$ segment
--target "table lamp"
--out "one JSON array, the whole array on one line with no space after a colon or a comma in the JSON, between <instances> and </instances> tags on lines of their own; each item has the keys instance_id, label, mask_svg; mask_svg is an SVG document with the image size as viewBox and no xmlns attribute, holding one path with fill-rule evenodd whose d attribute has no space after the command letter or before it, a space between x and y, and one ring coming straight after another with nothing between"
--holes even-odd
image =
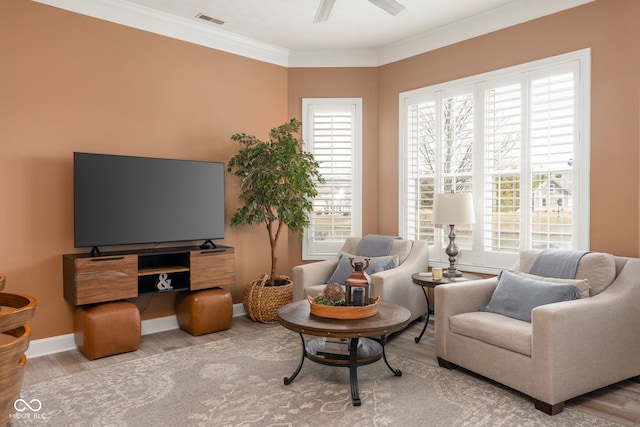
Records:
<instances>
[{"instance_id":1,"label":"table lamp","mask_svg":"<svg viewBox=\"0 0 640 427\"><path fill-rule=\"evenodd\" d=\"M442 273L444 277L459 277L463 274L456 269L456 258L459 252L457 245L455 243L455 234L454 230L455 224L475 224L475 219L472 195L471 193L452 193L450 194L435 194L433 204L433 214L432 223L435 224L449 225L450 229L449 238L449 244L445 251L449 258L450 265L448 269Z\"/></svg>"}]
</instances>

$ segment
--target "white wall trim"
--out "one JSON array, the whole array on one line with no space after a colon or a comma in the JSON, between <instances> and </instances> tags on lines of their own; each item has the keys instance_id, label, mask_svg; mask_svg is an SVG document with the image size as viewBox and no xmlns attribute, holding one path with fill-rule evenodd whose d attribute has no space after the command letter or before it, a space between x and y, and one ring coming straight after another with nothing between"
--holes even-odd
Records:
<instances>
[{"instance_id":1,"label":"white wall trim","mask_svg":"<svg viewBox=\"0 0 640 427\"><path fill-rule=\"evenodd\" d=\"M88 16L184 41L258 60L265 62L283 66L288 66L289 50L252 39L217 28L208 23L198 22L121 0L33 0L33 1Z\"/></svg>"},{"instance_id":2,"label":"white wall trim","mask_svg":"<svg viewBox=\"0 0 640 427\"><path fill-rule=\"evenodd\" d=\"M265 62L288 67L374 67L394 62L462 41L585 4L596 0L520 0L444 27L376 49L361 49L291 50L232 33L194 20L180 17L122 0L32 0L44 4L100 19L231 53Z\"/></svg>"},{"instance_id":3,"label":"white wall trim","mask_svg":"<svg viewBox=\"0 0 640 427\"><path fill-rule=\"evenodd\" d=\"M382 65L398 61L446 46L503 29L548 15L589 3L595 0L566 0L540 1L520 0L444 27L382 47L377 49L378 65Z\"/></svg>"},{"instance_id":4,"label":"white wall trim","mask_svg":"<svg viewBox=\"0 0 640 427\"><path fill-rule=\"evenodd\" d=\"M30 341L29 347L25 353L28 359L31 359L43 356L76 349L74 333L62 335ZM179 328L176 315L168 316L141 321L142 325L141 335L147 335ZM243 304L233 304L233 317L240 317L246 315Z\"/></svg>"},{"instance_id":5,"label":"white wall trim","mask_svg":"<svg viewBox=\"0 0 640 427\"><path fill-rule=\"evenodd\" d=\"M311 67L315 68L332 67L375 67L379 65L378 56L376 49L333 49L329 50L291 50L288 63L290 68L298 68Z\"/></svg>"}]
</instances>

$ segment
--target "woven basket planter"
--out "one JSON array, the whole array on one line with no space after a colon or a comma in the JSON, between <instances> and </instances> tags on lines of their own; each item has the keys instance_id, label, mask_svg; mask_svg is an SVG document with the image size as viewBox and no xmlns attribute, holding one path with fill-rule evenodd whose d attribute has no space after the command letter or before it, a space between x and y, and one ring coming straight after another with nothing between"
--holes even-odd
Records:
<instances>
[{"instance_id":1,"label":"woven basket planter","mask_svg":"<svg viewBox=\"0 0 640 427\"><path fill-rule=\"evenodd\" d=\"M293 301L293 283L288 276L276 276L276 282L285 282L285 284L274 286L269 286L269 276L265 274L260 278L251 282L245 289L243 304L246 311L251 319L263 323L274 323L278 321L277 314L278 308Z\"/></svg>"}]
</instances>

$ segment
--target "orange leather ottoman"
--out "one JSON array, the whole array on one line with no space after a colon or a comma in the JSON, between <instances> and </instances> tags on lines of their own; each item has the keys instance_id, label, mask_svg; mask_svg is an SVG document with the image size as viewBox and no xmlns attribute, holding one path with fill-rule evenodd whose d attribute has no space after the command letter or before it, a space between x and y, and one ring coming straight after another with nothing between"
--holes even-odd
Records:
<instances>
[{"instance_id":1,"label":"orange leather ottoman","mask_svg":"<svg viewBox=\"0 0 640 427\"><path fill-rule=\"evenodd\" d=\"M230 328L233 311L233 304L230 292L220 288L215 288L189 294L178 302L176 308L176 314L178 323L180 328L196 336L228 329Z\"/></svg>"},{"instance_id":2,"label":"orange leather ottoman","mask_svg":"<svg viewBox=\"0 0 640 427\"><path fill-rule=\"evenodd\" d=\"M74 319L75 342L80 351L90 360L121 353L134 351L139 348L141 332L141 322L140 313L136 305L130 302L118 301L76 308Z\"/></svg>"}]
</instances>

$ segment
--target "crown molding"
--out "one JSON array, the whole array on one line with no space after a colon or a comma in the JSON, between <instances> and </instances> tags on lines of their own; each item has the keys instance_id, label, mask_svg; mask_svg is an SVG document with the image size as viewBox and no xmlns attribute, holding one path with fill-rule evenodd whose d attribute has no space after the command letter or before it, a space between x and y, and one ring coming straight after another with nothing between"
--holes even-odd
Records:
<instances>
[{"instance_id":1,"label":"crown molding","mask_svg":"<svg viewBox=\"0 0 640 427\"><path fill-rule=\"evenodd\" d=\"M207 23L197 22L121 0L31 0L33 1L88 16L184 41L277 65L288 66L289 50L216 28Z\"/></svg>"},{"instance_id":2,"label":"crown molding","mask_svg":"<svg viewBox=\"0 0 640 427\"><path fill-rule=\"evenodd\" d=\"M327 49L323 50L291 50L289 57L289 68L302 68L309 67L313 68L332 67L374 67L378 66L378 55L376 49Z\"/></svg>"},{"instance_id":3,"label":"crown molding","mask_svg":"<svg viewBox=\"0 0 640 427\"><path fill-rule=\"evenodd\" d=\"M378 65L383 65L401 60L476 37L503 29L591 2L596 0L520 0L486 12L428 32L377 49Z\"/></svg>"},{"instance_id":4,"label":"crown molding","mask_svg":"<svg viewBox=\"0 0 640 427\"><path fill-rule=\"evenodd\" d=\"M595 1L596 0L520 0L435 30L375 49L350 50L346 49L308 50L291 50L262 42L185 18L179 17L122 0L31 0L36 2L115 23L238 55L281 66L302 68L307 67L319 68L324 67L375 67L398 61L472 38Z\"/></svg>"}]
</instances>

